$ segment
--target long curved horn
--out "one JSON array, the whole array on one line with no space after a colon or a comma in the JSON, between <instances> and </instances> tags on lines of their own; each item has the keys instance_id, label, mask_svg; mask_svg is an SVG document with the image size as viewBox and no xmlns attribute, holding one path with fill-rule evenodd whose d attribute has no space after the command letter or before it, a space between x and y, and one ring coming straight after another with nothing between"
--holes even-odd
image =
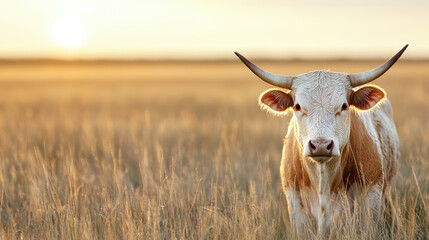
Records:
<instances>
[{"instance_id":1,"label":"long curved horn","mask_svg":"<svg viewBox=\"0 0 429 240\"><path fill-rule=\"evenodd\" d=\"M382 75L396 62L406 49L409 45L407 44L395 55L392 58L382 65L376 68L366 72L359 73L349 74L350 82L352 87L356 87L370 82L376 79Z\"/></svg>"},{"instance_id":2,"label":"long curved horn","mask_svg":"<svg viewBox=\"0 0 429 240\"><path fill-rule=\"evenodd\" d=\"M276 74L265 71L255 65L240 54L236 52L235 53L240 59L253 73L266 82L275 86L283 88L290 89L292 84L293 76Z\"/></svg>"}]
</instances>

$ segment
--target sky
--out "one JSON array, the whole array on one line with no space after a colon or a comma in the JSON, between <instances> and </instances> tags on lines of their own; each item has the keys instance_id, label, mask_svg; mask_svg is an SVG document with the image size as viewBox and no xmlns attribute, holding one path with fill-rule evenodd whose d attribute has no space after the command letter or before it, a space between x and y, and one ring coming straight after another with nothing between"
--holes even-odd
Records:
<instances>
[{"instance_id":1,"label":"sky","mask_svg":"<svg viewBox=\"0 0 429 240\"><path fill-rule=\"evenodd\" d=\"M388 0L370 1L328 0L324 1L310 0L291 1L287 0L220 0L214 1L202 0L17 0L0 2L0 58L73 58L168 59L203 59L234 58L233 52L238 51L250 57L273 58L388 58L398 51L406 44L411 44L403 58L429 58L429 0Z\"/></svg>"}]
</instances>

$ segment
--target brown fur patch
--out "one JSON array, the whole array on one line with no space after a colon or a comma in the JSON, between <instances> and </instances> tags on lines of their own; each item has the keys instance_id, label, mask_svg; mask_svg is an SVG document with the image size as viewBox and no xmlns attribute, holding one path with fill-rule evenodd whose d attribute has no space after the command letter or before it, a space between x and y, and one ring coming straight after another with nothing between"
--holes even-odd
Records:
<instances>
[{"instance_id":1,"label":"brown fur patch","mask_svg":"<svg viewBox=\"0 0 429 240\"><path fill-rule=\"evenodd\" d=\"M280 172L282 179L283 190L284 189L293 187L296 191L299 191L301 187L310 186L311 182L308 174L304 168L302 164L300 148L295 135L293 129L290 134L284 139L284 143L283 156L280 169Z\"/></svg>"},{"instance_id":2,"label":"brown fur patch","mask_svg":"<svg viewBox=\"0 0 429 240\"><path fill-rule=\"evenodd\" d=\"M341 188L349 189L354 183L359 183L360 187L370 186L383 183L383 172L381 159L378 152L375 144L370 136L361 120L360 120L356 111L352 110L350 112L351 122L349 141L344 148L341 155L341 171L335 179L331 188L331 192L337 192Z\"/></svg>"}]
</instances>

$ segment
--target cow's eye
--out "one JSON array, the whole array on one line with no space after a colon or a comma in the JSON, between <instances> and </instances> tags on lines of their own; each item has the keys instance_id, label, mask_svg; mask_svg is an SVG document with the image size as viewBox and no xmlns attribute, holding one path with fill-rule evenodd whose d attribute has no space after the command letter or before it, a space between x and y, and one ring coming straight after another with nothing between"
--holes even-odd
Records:
<instances>
[{"instance_id":1,"label":"cow's eye","mask_svg":"<svg viewBox=\"0 0 429 240\"><path fill-rule=\"evenodd\" d=\"M348 104L347 103L343 103L342 107L342 111L347 110L348 106Z\"/></svg>"},{"instance_id":2,"label":"cow's eye","mask_svg":"<svg viewBox=\"0 0 429 240\"><path fill-rule=\"evenodd\" d=\"M300 105L298 104L296 104L294 108L295 108L296 111L300 111L301 109Z\"/></svg>"}]
</instances>

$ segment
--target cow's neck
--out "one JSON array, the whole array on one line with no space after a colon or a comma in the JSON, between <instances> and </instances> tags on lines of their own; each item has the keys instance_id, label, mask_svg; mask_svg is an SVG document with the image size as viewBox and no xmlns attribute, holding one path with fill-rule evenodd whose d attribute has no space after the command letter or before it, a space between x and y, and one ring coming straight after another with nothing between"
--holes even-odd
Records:
<instances>
[{"instance_id":1,"label":"cow's neck","mask_svg":"<svg viewBox=\"0 0 429 240\"><path fill-rule=\"evenodd\" d=\"M316 162L310 158L304 157L303 159L304 165L312 183L312 186L319 196L320 205L323 209L324 202L323 198L329 195L331 191L332 187L341 171L341 162L339 157L334 158L327 162L322 164Z\"/></svg>"},{"instance_id":2,"label":"cow's neck","mask_svg":"<svg viewBox=\"0 0 429 240\"><path fill-rule=\"evenodd\" d=\"M335 183L338 175L341 171L340 168L341 162L339 158L334 158L327 162L322 164L315 162L309 158L304 157L303 162L310 179L316 196L312 196L317 197L311 200L311 205L312 211L314 215L318 220L318 227L319 231L325 230L325 226L330 224L332 212L334 211L334 206L332 200L335 196L332 196L331 191L332 187Z\"/></svg>"}]
</instances>

